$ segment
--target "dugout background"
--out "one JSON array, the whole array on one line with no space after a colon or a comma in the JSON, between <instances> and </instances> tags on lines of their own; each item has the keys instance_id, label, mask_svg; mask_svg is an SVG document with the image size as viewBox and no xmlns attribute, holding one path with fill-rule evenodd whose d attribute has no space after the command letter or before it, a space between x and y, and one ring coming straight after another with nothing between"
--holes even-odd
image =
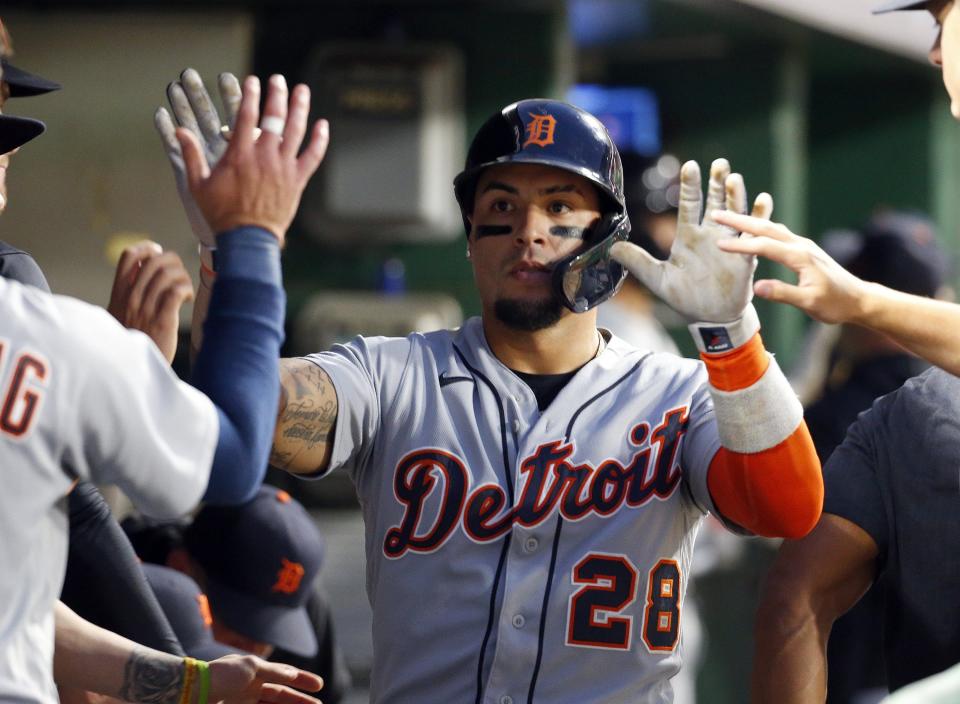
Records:
<instances>
[{"instance_id":1,"label":"dugout background","mask_svg":"<svg viewBox=\"0 0 960 704\"><path fill-rule=\"evenodd\" d=\"M396 46L439 41L461 52L464 73L463 102L467 135L494 109L524 96L560 96L574 82L647 87L659 96L665 150L706 164L721 154L743 173L751 193L768 189L776 198L775 218L814 238L828 228L858 225L880 204L932 212L945 247L956 255L960 242L960 129L951 118L938 73L914 58L897 55L729 0L526 0L449 1L431 0L226 1L5 2L3 18L13 34L16 64L64 83L61 93L8 103L7 112L45 119L49 132L14 156L9 173L10 206L0 223L0 237L35 254L55 291L106 304L115 258L124 244L145 235L179 251L191 270L196 270L196 254L151 117L167 83L189 64L208 78L223 70L285 73L291 82L301 80L309 51L327 42L360 41ZM385 259L398 258L405 264L408 291L451 293L467 315L479 312L461 232L439 244L371 244L359 236L348 249L323 246L304 236L294 224L284 261L291 320L312 294L326 289L373 290ZM702 702L745 702L753 600L770 550L755 540L742 567L709 575L700 589L711 640L701 680ZM795 310L758 304L768 343L786 369L793 363L806 320ZM569 20L586 15L622 17L618 31L585 40ZM307 500L336 504L344 497L331 483L332 497L303 494Z\"/></svg>"}]
</instances>

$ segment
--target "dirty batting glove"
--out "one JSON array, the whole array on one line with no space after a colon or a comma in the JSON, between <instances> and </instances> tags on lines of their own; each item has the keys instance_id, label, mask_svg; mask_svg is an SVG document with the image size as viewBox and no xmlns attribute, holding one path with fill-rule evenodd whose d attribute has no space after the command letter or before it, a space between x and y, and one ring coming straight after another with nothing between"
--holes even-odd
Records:
<instances>
[{"instance_id":1,"label":"dirty batting glove","mask_svg":"<svg viewBox=\"0 0 960 704\"><path fill-rule=\"evenodd\" d=\"M173 170L179 195L191 227L199 243L200 257L204 268L211 272L215 270L213 253L216 249L215 236L202 214L189 190L182 152L175 134L177 125L190 130L198 139L209 167L213 168L226 150L229 140L229 130L233 127L241 98L241 88L239 82L232 73L222 73L218 78L218 86L224 113L222 119L197 71L189 67L181 73L179 80L169 84L166 92L173 116L163 107L157 109L154 118L154 122Z\"/></svg>"}]
</instances>

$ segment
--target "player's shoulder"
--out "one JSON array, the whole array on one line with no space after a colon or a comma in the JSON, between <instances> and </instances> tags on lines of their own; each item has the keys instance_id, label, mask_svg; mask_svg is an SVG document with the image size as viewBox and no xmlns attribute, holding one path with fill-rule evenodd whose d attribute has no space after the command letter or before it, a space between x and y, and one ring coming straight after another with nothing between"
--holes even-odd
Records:
<instances>
[{"instance_id":1,"label":"player's shoulder","mask_svg":"<svg viewBox=\"0 0 960 704\"><path fill-rule=\"evenodd\" d=\"M892 421L899 422L908 419L922 419L928 423L936 416L945 415L949 418L956 418L960 412L960 378L936 367L932 367L924 372L908 380L897 390L877 400L874 407L884 412Z\"/></svg>"},{"instance_id":2,"label":"player's shoulder","mask_svg":"<svg viewBox=\"0 0 960 704\"><path fill-rule=\"evenodd\" d=\"M654 351L638 347L609 332L607 343L606 352L621 359L623 365L631 366L640 363L640 370L645 376L650 374L664 376L701 381L705 378L705 368L702 362L697 359L686 358L672 352L664 351Z\"/></svg>"},{"instance_id":3,"label":"player's shoulder","mask_svg":"<svg viewBox=\"0 0 960 704\"><path fill-rule=\"evenodd\" d=\"M305 358L320 364L338 359L345 359L366 366L379 366L389 364L404 364L414 358L426 355L434 356L448 354L461 329L445 329L427 332L412 332L402 337L358 335L348 340L335 344L328 350L305 355Z\"/></svg>"},{"instance_id":4,"label":"player's shoulder","mask_svg":"<svg viewBox=\"0 0 960 704\"><path fill-rule=\"evenodd\" d=\"M84 322L88 319L97 319L97 315L91 312L95 307L78 300L63 296L48 293L32 286L28 286L16 281L0 277L0 299L5 309L5 316L7 327L22 326L25 332L41 332L48 325L54 325L61 331L77 327L77 322Z\"/></svg>"},{"instance_id":5,"label":"player's shoulder","mask_svg":"<svg viewBox=\"0 0 960 704\"><path fill-rule=\"evenodd\" d=\"M0 257L10 255L15 255L26 254L24 251L4 241L0 240Z\"/></svg>"},{"instance_id":6,"label":"player's shoulder","mask_svg":"<svg viewBox=\"0 0 960 704\"><path fill-rule=\"evenodd\" d=\"M18 340L29 341L52 352L78 360L91 355L101 357L121 352L124 345L119 340L135 336L124 328L104 309L72 297L48 293L32 286L27 286L15 281L0 279L0 304L3 310L0 336L6 333L15 335ZM136 337L144 337L140 332Z\"/></svg>"}]
</instances>

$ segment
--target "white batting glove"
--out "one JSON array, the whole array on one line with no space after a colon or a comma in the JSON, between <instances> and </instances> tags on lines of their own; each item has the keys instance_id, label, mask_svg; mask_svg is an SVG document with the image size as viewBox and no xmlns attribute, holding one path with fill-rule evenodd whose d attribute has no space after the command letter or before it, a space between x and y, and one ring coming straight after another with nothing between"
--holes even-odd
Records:
<instances>
[{"instance_id":1,"label":"white batting glove","mask_svg":"<svg viewBox=\"0 0 960 704\"><path fill-rule=\"evenodd\" d=\"M611 256L623 265L649 289L679 313L694 321L690 328L698 347L702 352L722 352L745 343L759 328L759 321L751 303L753 295L753 274L758 262L755 256L722 252L716 245L719 240L738 237L738 232L715 222L712 217L713 210L729 210L743 214L746 209L746 193L742 175L730 172L730 166L726 159L717 159L712 163L705 213L701 221L703 199L700 169L696 161L688 161L682 168L677 234L667 261L658 260L631 242L616 242L611 249ZM764 192L757 197L753 210L755 217L769 218L773 209L772 198Z\"/></svg>"},{"instance_id":2,"label":"white batting glove","mask_svg":"<svg viewBox=\"0 0 960 704\"><path fill-rule=\"evenodd\" d=\"M180 146L175 134L174 117L179 126L189 129L198 139L210 168L214 167L228 146L228 131L233 127L242 96L240 84L232 73L221 73L218 78L218 86L224 110L225 123L221 118L197 71L189 68L182 72L179 80L167 85L167 95L174 118L163 106L156 111L154 121L173 169L178 191L187 217L193 231L200 244L201 261L210 269L214 268L212 253L216 247L215 236L199 209L190 192Z\"/></svg>"}]
</instances>

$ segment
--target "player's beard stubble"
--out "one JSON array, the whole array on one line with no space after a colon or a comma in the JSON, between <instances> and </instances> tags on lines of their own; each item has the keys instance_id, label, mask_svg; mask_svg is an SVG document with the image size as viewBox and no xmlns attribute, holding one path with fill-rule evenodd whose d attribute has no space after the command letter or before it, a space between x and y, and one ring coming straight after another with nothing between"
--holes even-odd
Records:
<instances>
[{"instance_id":1,"label":"player's beard stubble","mask_svg":"<svg viewBox=\"0 0 960 704\"><path fill-rule=\"evenodd\" d=\"M533 332L547 328L555 324L560 318L562 314L562 305L556 297L550 296L543 299L533 301L507 298L499 299L494 303L494 312L498 320L511 329L526 332Z\"/></svg>"}]
</instances>

